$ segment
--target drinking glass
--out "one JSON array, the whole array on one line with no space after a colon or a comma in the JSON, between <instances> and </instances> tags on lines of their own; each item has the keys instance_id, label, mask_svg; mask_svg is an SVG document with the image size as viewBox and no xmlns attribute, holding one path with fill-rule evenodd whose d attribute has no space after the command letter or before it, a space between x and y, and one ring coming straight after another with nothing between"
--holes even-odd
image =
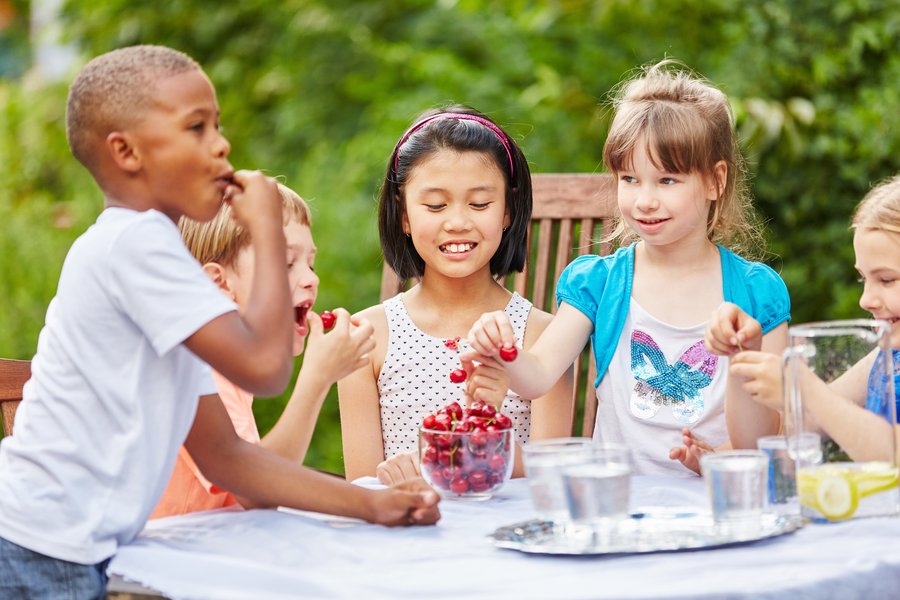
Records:
<instances>
[{"instance_id":1,"label":"drinking glass","mask_svg":"<svg viewBox=\"0 0 900 600\"><path fill-rule=\"evenodd\" d=\"M700 461L702 474L705 480L713 518L716 525L729 533L734 539L751 538L760 528L762 514L767 505L768 491L768 456L760 450L732 450L708 453L702 456Z\"/></svg>"},{"instance_id":2,"label":"drinking glass","mask_svg":"<svg viewBox=\"0 0 900 600\"><path fill-rule=\"evenodd\" d=\"M539 518L553 523L555 528L563 529L570 518L562 481L562 470L568 465L584 462L594 444L591 438L554 438L532 442L523 446L523 459L533 505Z\"/></svg>"},{"instance_id":3,"label":"drinking glass","mask_svg":"<svg viewBox=\"0 0 900 600\"><path fill-rule=\"evenodd\" d=\"M627 517L629 510L631 464L629 448L618 444L597 444L586 453L578 455L581 459L562 468L562 481L569 517L574 525L590 527L594 544L602 543L615 533L618 522Z\"/></svg>"}]
</instances>

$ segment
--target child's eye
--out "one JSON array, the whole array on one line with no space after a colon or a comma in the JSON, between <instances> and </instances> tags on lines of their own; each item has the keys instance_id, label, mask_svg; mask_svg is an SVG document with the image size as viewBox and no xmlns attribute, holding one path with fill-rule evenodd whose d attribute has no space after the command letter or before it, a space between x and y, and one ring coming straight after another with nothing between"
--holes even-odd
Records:
<instances>
[{"instance_id":1,"label":"child's eye","mask_svg":"<svg viewBox=\"0 0 900 600\"><path fill-rule=\"evenodd\" d=\"M472 202L471 207L477 210L482 210L486 209L490 206L491 202L487 202L485 203L473 203Z\"/></svg>"},{"instance_id":2,"label":"child's eye","mask_svg":"<svg viewBox=\"0 0 900 600\"><path fill-rule=\"evenodd\" d=\"M425 204L427 205L423 205L429 210L432 211L436 211L440 210L446 206L445 204Z\"/></svg>"},{"instance_id":3,"label":"child's eye","mask_svg":"<svg viewBox=\"0 0 900 600\"><path fill-rule=\"evenodd\" d=\"M190 130L198 132L202 132L205 128L205 123L203 122L199 122L197 123L191 124L189 127Z\"/></svg>"},{"instance_id":4,"label":"child's eye","mask_svg":"<svg viewBox=\"0 0 900 600\"><path fill-rule=\"evenodd\" d=\"M671 177L665 177L660 180L660 182L664 185L672 185L678 182L676 179Z\"/></svg>"},{"instance_id":5,"label":"child's eye","mask_svg":"<svg viewBox=\"0 0 900 600\"><path fill-rule=\"evenodd\" d=\"M893 284L895 281L895 279L887 278L883 278L880 280L882 284L887 286Z\"/></svg>"},{"instance_id":6,"label":"child's eye","mask_svg":"<svg viewBox=\"0 0 900 600\"><path fill-rule=\"evenodd\" d=\"M628 184L634 183L636 182L636 178L628 175L622 175L621 180L625 183L630 183Z\"/></svg>"}]
</instances>

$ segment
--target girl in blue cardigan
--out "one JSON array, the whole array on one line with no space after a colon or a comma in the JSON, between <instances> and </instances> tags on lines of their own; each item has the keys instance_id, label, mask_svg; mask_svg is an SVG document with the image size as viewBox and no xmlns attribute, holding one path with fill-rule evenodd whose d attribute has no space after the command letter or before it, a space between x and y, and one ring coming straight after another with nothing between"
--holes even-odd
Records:
<instances>
[{"instance_id":1,"label":"girl in blue cardigan","mask_svg":"<svg viewBox=\"0 0 900 600\"><path fill-rule=\"evenodd\" d=\"M513 390L528 397L539 397L571 365L590 337L597 366L596 392L599 403L593 438L600 441L626 443L633 449L635 473L687 475L697 471L701 452L730 446L724 416L726 403L740 405L746 418L773 418L770 412L743 397L748 393L727 378L728 358L709 353L704 346L704 332L711 313L725 301L740 306L762 325L761 350L779 354L786 346L790 304L786 286L772 268L734 253L751 253L762 245L745 189L743 166L728 100L720 90L669 59L644 69L640 75L617 89L613 122L604 148L604 165L616 176L619 219L612 236L622 247L610 256L583 255L568 265L557 285L558 314L532 347L505 365ZM491 357L518 342L503 312L484 313L467 335L474 351Z\"/></svg>"}]
</instances>

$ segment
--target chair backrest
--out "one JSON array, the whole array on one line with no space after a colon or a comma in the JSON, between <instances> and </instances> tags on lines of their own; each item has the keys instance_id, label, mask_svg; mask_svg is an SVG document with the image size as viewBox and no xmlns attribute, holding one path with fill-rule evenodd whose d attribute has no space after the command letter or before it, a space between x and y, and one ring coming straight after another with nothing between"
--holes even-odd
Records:
<instances>
[{"instance_id":1,"label":"chair backrest","mask_svg":"<svg viewBox=\"0 0 900 600\"><path fill-rule=\"evenodd\" d=\"M533 204L531 228L528 237L528 259L526 269L504 282L507 287L532 301L534 305L551 313L556 313L555 286L565 266L578 256L589 253L604 255L610 252L609 245L598 242L609 232L616 209L616 187L614 178L608 174L563 173L559 174L532 174ZM576 412L572 430L573 435L591 436L596 415L597 405L593 382L597 373L589 343L576 362L574 388ZM411 282L403 281L385 264L383 268L381 290L381 302L408 288Z\"/></svg>"},{"instance_id":2,"label":"chair backrest","mask_svg":"<svg viewBox=\"0 0 900 600\"><path fill-rule=\"evenodd\" d=\"M8 436L12 434L15 412L22 398L22 392L24 384L31 377L31 361L0 359L0 419L2 417L3 435Z\"/></svg>"}]
</instances>

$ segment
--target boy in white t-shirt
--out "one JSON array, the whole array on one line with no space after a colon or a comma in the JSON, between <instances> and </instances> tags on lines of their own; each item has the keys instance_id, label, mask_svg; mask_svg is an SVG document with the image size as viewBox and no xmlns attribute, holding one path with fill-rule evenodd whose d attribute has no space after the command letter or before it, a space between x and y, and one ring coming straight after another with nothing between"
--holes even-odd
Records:
<instances>
[{"instance_id":1,"label":"boy in white t-shirt","mask_svg":"<svg viewBox=\"0 0 900 600\"><path fill-rule=\"evenodd\" d=\"M420 481L401 489L369 490L302 467L238 438L211 381L210 366L248 392L269 395L281 392L292 373L292 307L287 281L281 202L275 181L256 172L233 172L227 158L231 147L218 128L219 111L213 86L198 64L180 52L157 46L137 46L109 52L89 62L71 85L67 110L67 137L74 156L89 170L104 194L104 212L73 245L62 268L57 293L49 305L13 435L0 443L0 598L104 598L106 563L119 546L139 533L163 489L183 441L207 479L258 506L282 505L361 518L388 525L436 522L438 496ZM242 313L217 289L185 247L175 223L182 216L205 222L217 213L224 198L230 202L236 219L251 235L254 258L253 290Z\"/></svg>"}]
</instances>

